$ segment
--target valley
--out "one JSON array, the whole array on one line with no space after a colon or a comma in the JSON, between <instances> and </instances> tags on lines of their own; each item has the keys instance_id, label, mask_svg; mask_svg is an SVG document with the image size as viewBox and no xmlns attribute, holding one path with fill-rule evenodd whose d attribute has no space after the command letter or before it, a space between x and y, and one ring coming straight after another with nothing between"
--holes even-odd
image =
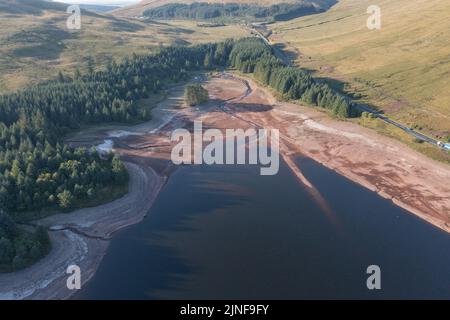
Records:
<instances>
[{"instance_id":1,"label":"valley","mask_svg":"<svg viewBox=\"0 0 450 320\"><path fill-rule=\"evenodd\" d=\"M20 0L8 0L9 5L16 8L19 13L10 12L0 7L0 93L6 93L48 80L56 78L60 72L72 78L77 70L83 73L93 69L98 70L104 69L107 65L113 61L119 62L133 53L138 54L146 54L159 51L161 47L173 45L188 45L222 40L243 37L250 33L235 25L226 25L213 28L203 27L198 27L196 21L145 22L125 17L118 17L105 13L97 13L81 10L81 20L82 28L78 30L70 30L66 28L66 22L70 15L66 13L67 5L59 3L49 6L44 6L42 1L36 1L34 6L23 5Z\"/></svg>"},{"instance_id":2,"label":"valley","mask_svg":"<svg viewBox=\"0 0 450 320\"><path fill-rule=\"evenodd\" d=\"M449 42L447 35L449 5L444 0L380 0L382 29L370 30L366 27L368 0L264 1L233 0L202 2L191 1L147 0L124 7L82 5L80 30L67 29L67 4L38 0L6 0L0 4L0 230L0 300L95 299L379 299L449 298L450 196L450 149ZM381 291L365 290L366 266L380 263L388 285ZM69 266L79 267L82 276L80 290L71 290L67 284ZM214 309L193 309L212 315Z\"/></svg>"}]
</instances>

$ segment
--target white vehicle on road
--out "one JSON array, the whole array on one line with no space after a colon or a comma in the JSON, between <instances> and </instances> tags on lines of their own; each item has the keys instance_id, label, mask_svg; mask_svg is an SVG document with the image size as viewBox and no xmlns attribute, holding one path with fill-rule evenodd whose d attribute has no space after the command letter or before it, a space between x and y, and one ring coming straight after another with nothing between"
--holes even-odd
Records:
<instances>
[{"instance_id":1,"label":"white vehicle on road","mask_svg":"<svg viewBox=\"0 0 450 320\"><path fill-rule=\"evenodd\" d=\"M437 145L440 147L447 150L450 150L450 143L444 143L440 141L439 142L438 140Z\"/></svg>"}]
</instances>

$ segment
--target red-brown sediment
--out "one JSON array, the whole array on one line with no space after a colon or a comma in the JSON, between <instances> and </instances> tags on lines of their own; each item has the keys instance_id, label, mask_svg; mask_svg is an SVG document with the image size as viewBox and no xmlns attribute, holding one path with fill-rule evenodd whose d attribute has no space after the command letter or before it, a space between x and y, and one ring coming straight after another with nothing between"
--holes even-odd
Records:
<instances>
[{"instance_id":1,"label":"red-brown sediment","mask_svg":"<svg viewBox=\"0 0 450 320\"><path fill-rule=\"evenodd\" d=\"M332 220L333 215L319 191L306 179L293 159L294 155L303 154L384 197L445 231L450 232L450 167L427 158L397 141L381 136L370 130L351 123L331 119L323 112L294 104L278 102L268 90L258 86L252 79L232 78L223 74L209 80L205 85L213 99L208 105L198 108L180 108L181 86L173 89L170 94L172 99L164 102L154 113L154 121L130 128L120 127L78 133L72 142L88 146L107 138L110 130L129 130L134 134L109 138L114 141L115 151L121 155L130 173L129 193L122 198L98 207L82 209L69 214L58 214L36 222L49 226L53 248L50 254L34 265L24 270L9 274L0 274L0 298L8 299L41 298L61 299L68 298L74 293L66 288L66 268L71 262L81 267L83 285L92 277L108 247L109 239L115 231L140 221L146 215L159 192L175 166L171 165L170 155L173 144L170 140L171 130L181 127L192 129L193 120L202 120L204 128L230 129L255 127L274 128L280 131L280 152L283 159Z\"/></svg>"},{"instance_id":2,"label":"red-brown sediment","mask_svg":"<svg viewBox=\"0 0 450 320\"><path fill-rule=\"evenodd\" d=\"M250 94L236 103L227 105L228 109L234 116L228 122L233 122L237 118L269 128L279 129L281 138L287 145L281 145L281 151L285 158L297 152L307 156L329 168L392 201L399 206L450 233L450 166L432 160L397 141L377 134L373 131L349 122L340 121L329 118L324 112L295 104L276 101L270 91L259 86L250 79L245 79L252 89ZM210 114L208 118L222 126L228 126L225 113L221 118L216 114ZM286 161L294 172L299 168L291 161ZM303 181L303 175L296 174Z\"/></svg>"}]
</instances>

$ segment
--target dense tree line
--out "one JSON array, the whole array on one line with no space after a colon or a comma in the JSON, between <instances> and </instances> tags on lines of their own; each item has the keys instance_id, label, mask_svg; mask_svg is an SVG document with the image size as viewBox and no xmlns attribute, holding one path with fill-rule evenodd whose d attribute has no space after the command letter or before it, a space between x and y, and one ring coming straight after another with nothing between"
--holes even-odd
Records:
<instances>
[{"instance_id":1,"label":"dense tree line","mask_svg":"<svg viewBox=\"0 0 450 320\"><path fill-rule=\"evenodd\" d=\"M191 84L193 85L188 85L185 87L184 94L186 104L190 106L193 106L205 103L209 100L208 91L199 84Z\"/></svg>"},{"instance_id":2,"label":"dense tree line","mask_svg":"<svg viewBox=\"0 0 450 320\"><path fill-rule=\"evenodd\" d=\"M13 219L4 212L0 210L0 272L5 271L10 271L20 269L26 266L48 252L50 248L50 241L47 232L43 227L39 227L33 232L24 231L19 229Z\"/></svg>"},{"instance_id":3,"label":"dense tree line","mask_svg":"<svg viewBox=\"0 0 450 320\"><path fill-rule=\"evenodd\" d=\"M281 3L268 6L261 6L253 4L225 3L218 3L196 2L190 4L178 3L173 3L154 8L148 9L142 14L145 16L154 19L197 19L204 20L222 18L245 18L254 20L271 18L277 21L286 20L305 15L316 13L322 9L316 5L314 5L310 2L303 1L295 3Z\"/></svg>"},{"instance_id":4,"label":"dense tree line","mask_svg":"<svg viewBox=\"0 0 450 320\"><path fill-rule=\"evenodd\" d=\"M113 157L102 159L97 153L82 149L74 149L60 143L59 137L71 128L76 128L83 123L103 121L118 121L128 119L134 112L131 101L118 98L109 93L105 83L87 83L77 81L69 83L57 83L39 86L21 92L0 97L0 205L16 217L20 212L40 209L51 206L58 206L64 209L70 208L77 199L94 196L97 190L116 182L113 170L120 160Z\"/></svg>"},{"instance_id":5,"label":"dense tree line","mask_svg":"<svg viewBox=\"0 0 450 320\"><path fill-rule=\"evenodd\" d=\"M347 97L335 91L327 84L316 80L309 74L305 71L301 69L284 65L260 39L256 38L249 38L239 41L234 45L229 57L230 65L245 73L253 73L256 79L271 87L281 94L287 99L296 100L301 100L308 104L322 107L329 110L337 116L345 118L358 116L359 114L352 101Z\"/></svg>"}]
</instances>

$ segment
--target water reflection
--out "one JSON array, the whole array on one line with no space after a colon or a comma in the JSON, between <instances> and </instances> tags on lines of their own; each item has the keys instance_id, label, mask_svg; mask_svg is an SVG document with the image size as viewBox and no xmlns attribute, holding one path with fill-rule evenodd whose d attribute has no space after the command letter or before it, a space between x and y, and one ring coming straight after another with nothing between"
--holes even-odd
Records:
<instances>
[{"instance_id":1,"label":"water reflection","mask_svg":"<svg viewBox=\"0 0 450 320\"><path fill-rule=\"evenodd\" d=\"M260 176L257 166L189 166L181 168L173 175L143 222L121 232L114 237L108 252L95 276L79 294L77 298L110 299L197 299L292 299L315 298L450 298L450 236L397 207L388 201L308 159L299 159L303 174L319 191L335 214L342 229L338 229L327 217L320 206L302 184L297 181L283 162L277 176ZM382 291L369 291L366 287L366 267L372 264L380 265L382 272Z\"/></svg>"}]
</instances>

